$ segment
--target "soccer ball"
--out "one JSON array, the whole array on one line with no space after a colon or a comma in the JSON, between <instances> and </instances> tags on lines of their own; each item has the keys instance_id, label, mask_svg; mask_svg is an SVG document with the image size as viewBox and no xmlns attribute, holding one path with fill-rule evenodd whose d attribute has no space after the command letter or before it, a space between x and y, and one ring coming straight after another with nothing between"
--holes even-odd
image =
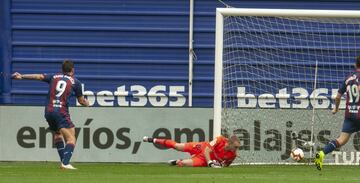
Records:
<instances>
[{"instance_id":1,"label":"soccer ball","mask_svg":"<svg viewBox=\"0 0 360 183\"><path fill-rule=\"evenodd\" d=\"M303 150L299 148L296 148L292 150L290 154L290 155L293 160L298 162L299 161L303 159L304 158L304 154Z\"/></svg>"}]
</instances>

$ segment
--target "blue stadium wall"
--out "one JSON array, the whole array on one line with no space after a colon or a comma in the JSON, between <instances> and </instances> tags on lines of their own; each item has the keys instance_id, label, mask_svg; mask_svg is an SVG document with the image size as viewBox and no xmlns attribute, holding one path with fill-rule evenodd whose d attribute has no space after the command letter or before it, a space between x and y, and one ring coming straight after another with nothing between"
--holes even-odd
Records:
<instances>
[{"instance_id":1,"label":"blue stadium wall","mask_svg":"<svg viewBox=\"0 0 360 183\"><path fill-rule=\"evenodd\" d=\"M103 101L114 100L113 106L119 105L116 99L105 98L118 91L128 103L122 101L123 106L157 106L148 101L143 102L139 96L148 95L150 91L162 92L167 97L167 101L158 106L173 106L184 107L188 105L188 47L189 25L189 0L161 0L155 1L139 0L3 0L0 3L0 56L1 60L0 69L0 104L31 105L43 105L43 100L47 92L47 87L45 83L30 81L10 81L9 73L16 71L23 73L56 73L60 71L60 65L63 59L67 58L75 60L76 66L76 75L84 84L84 91L95 93L103 92ZM193 101L193 107L213 107L213 84L215 28L215 8L224 6L216 0L195 0L194 35L194 46L197 59L194 64ZM249 8L284 8L307 9L360 9L360 1L342 1L338 0L320 1L307 0L299 1L224 1L234 7Z\"/></svg>"}]
</instances>

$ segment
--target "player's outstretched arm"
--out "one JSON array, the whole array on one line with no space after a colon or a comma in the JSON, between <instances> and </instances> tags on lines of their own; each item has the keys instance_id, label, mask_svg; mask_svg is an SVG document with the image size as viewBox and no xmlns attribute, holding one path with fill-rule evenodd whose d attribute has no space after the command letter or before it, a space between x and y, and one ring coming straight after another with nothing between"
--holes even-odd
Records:
<instances>
[{"instance_id":1,"label":"player's outstretched arm","mask_svg":"<svg viewBox=\"0 0 360 183\"><path fill-rule=\"evenodd\" d=\"M18 80L24 79L33 80L40 80L40 81L44 80L44 75L42 74L21 74L17 72L16 72L12 74L12 78Z\"/></svg>"},{"instance_id":2,"label":"player's outstretched arm","mask_svg":"<svg viewBox=\"0 0 360 183\"><path fill-rule=\"evenodd\" d=\"M337 96L335 98L335 106L332 111L333 114L336 114L338 112L341 99L342 94L341 93L337 93Z\"/></svg>"},{"instance_id":3,"label":"player's outstretched arm","mask_svg":"<svg viewBox=\"0 0 360 183\"><path fill-rule=\"evenodd\" d=\"M77 98L78 102L83 106L84 106L88 107L89 105L89 104L88 100L83 97L85 96L80 96L78 97Z\"/></svg>"}]
</instances>

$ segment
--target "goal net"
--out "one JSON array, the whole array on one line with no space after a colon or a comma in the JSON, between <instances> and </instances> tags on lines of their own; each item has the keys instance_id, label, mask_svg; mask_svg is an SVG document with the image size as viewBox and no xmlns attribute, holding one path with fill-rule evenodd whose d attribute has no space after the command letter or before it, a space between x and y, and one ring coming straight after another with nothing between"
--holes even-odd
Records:
<instances>
[{"instance_id":1,"label":"goal net","mask_svg":"<svg viewBox=\"0 0 360 183\"><path fill-rule=\"evenodd\" d=\"M260 163L295 163L289 156L291 149L298 147L303 149L306 157L309 162L316 151L321 150L330 140L334 139L340 134L343 120L343 109L335 115L330 114L340 84L353 70L356 56L360 55L360 11L294 10L248 9L226 8L217 8L216 29L214 112L214 135L222 134L227 135L236 134L241 140L240 154L235 163L255 164ZM360 160L360 133L355 133L347 145L326 156L325 163L346 164L357 164ZM345 98L343 98L340 108L344 109ZM314 142L313 146L308 146L307 142Z\"/></svg>"}]
</instances>

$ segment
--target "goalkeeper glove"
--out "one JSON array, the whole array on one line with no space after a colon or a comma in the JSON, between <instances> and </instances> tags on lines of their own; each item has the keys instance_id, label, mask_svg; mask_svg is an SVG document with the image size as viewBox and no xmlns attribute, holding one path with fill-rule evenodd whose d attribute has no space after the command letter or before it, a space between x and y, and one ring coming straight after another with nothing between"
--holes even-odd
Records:
<instances>
[{"instance_id":1,"label":"goalkeeper glove","mask_svg":"<svg viewBox=\"0 0 360 183\"><path fill-rule=\"evenodd\" d=\"M214 168L222 168L221 162L220 164L218 161L214 160L209 160L208 162L208 166Z\"/></svg>"}]
</instances>

